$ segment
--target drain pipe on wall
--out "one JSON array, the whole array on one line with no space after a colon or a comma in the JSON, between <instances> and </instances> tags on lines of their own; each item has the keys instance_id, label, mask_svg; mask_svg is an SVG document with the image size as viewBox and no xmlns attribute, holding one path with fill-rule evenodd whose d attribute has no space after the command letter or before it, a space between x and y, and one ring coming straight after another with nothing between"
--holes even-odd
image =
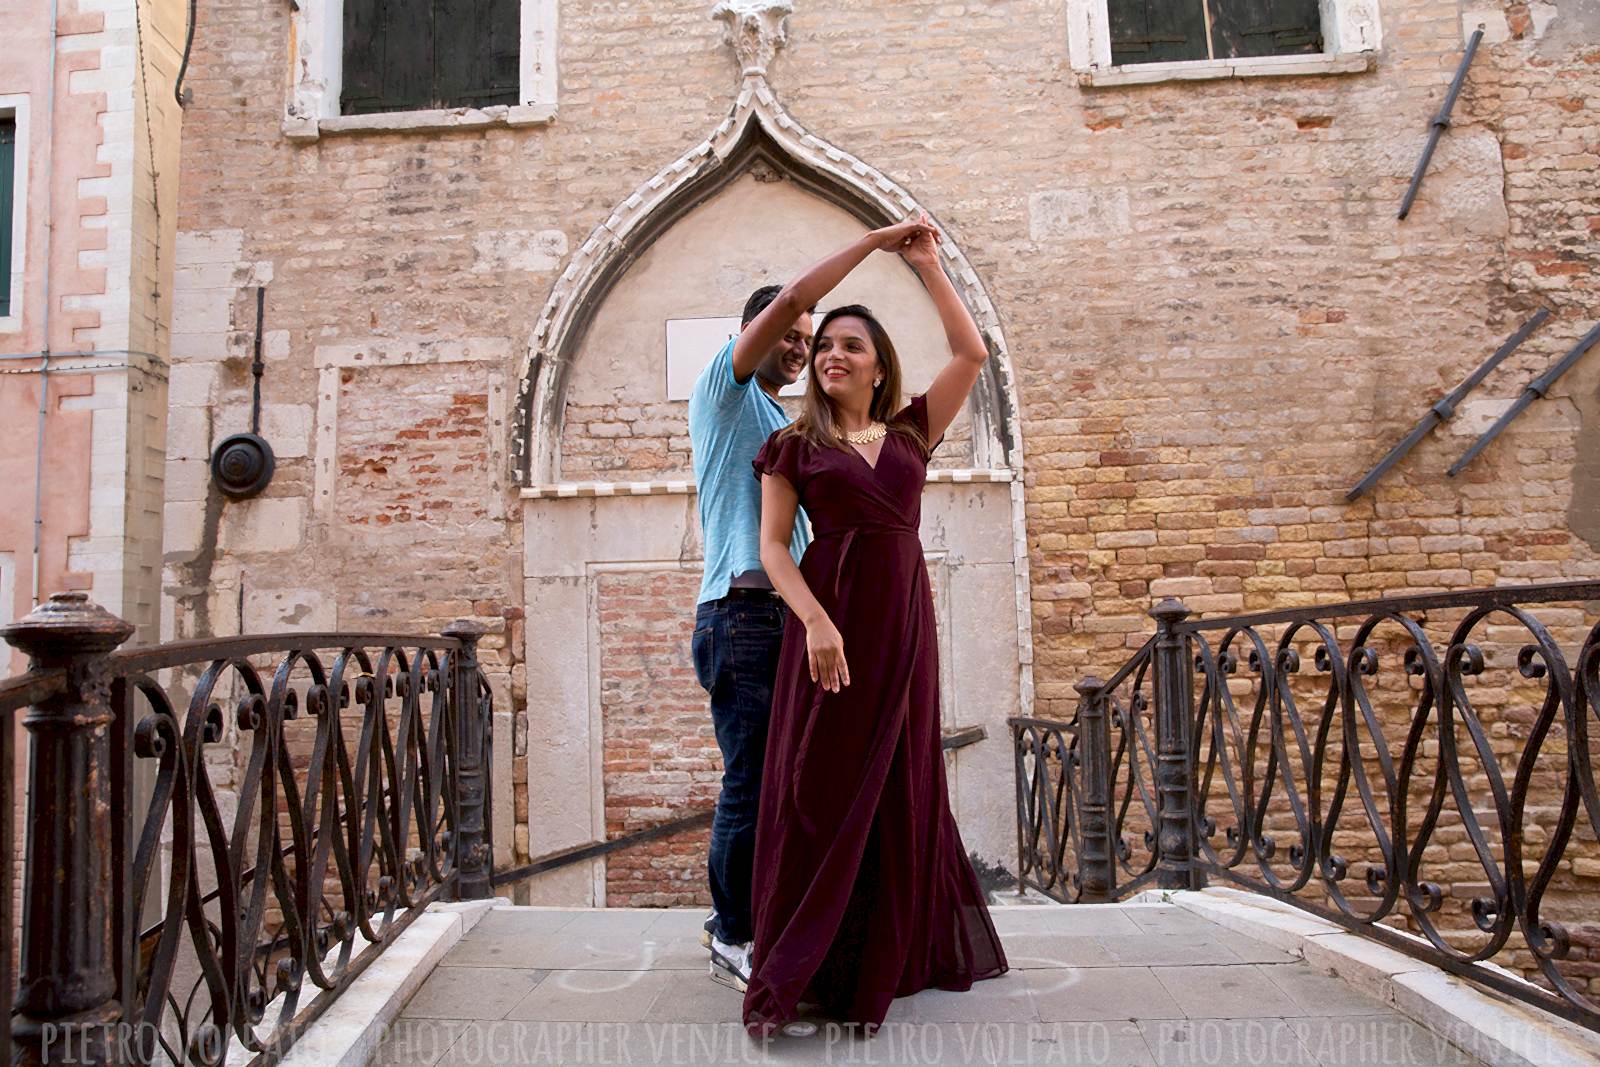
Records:
<instances>
[{"instance_id":1,"label":"drain pipe on wall","mask_svg":"<svg viewBox=\"0 0 1600 1067\"><path fill-rule=\"evenodd\" d=\"M40 605L41 582L41 561L43 525L42 509L43 505L42 476L49 386L50 354L47 347L43 354L39 389L40 395L37 422L31 583L32 604L35 609Z\"/></svg>"},{"instance_id":2,"label":"drain pipe on wall","mask_svg":"<svg viewBox=\"0 0 1600 1067\"><path fill-rule=\"evenodd\" d=\"M53 146L58 36L58 0L49 0L49 51L43 145L44 156L43 175L45 194L45 231L42 254L43 299L42 304L42 359L36 447L31 586L32 606L40 605L43 526L43 503L42 482L49 387L51 332L51 258L54 223L53 206Z\"/></svg>"}]
</instances>

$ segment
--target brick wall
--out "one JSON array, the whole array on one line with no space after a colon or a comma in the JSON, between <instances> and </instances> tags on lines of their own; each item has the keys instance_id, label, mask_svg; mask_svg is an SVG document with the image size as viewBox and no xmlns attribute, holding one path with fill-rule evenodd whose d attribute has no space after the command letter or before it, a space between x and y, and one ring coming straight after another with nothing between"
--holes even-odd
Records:
<instances>
[{"instance_id":1,"label":"brick wall","mask_svg":"<svg viewBox=\"0 0 1600 1067\"><path fill-rule=\"evenodd\" d=\"M688 435L686 402L664 402L657 404L627 405L567 405L562 445L562 476L569 479L630 479L692 476L692 456ZM948 432L929 465L933 469L963 468L972 466L971 422L964 420ZM784 398L782 403L793 418L801 409L801 398Z\"/></svg>"},{"instance_id":2,"label":"brick wall","mask_svg":"<svg viewBox=\"0 0 1600 1067\"><path fill-rule=\"evenodd\" d=\"M597 583L601 659L600 698L604 747L605 836L612 838L714 807L719 793L722 763L706 697L695 676L689 644L700 573L688 571L633 571L604 574ZM705 865L710 829L697 829L630 848L607 858L606 901L610 906L666 906L710 904Z\"/></svg>"},{"instance_id":3,"label":"brick wall","mask_svg":"<svg viewBox=\"0 0 1600 1067\"><path fill-rule=\"evenodd\" d=\"M1106 673L1150 627L1144 611L1166 591L1212 613L1400 591L1595 574L1599 357L1591 355L1457 480L1441 473L1504 401L1577 338L1595 317L1598 194L1592 177L1599 137L1591 106L1600 79L1591 15L1561 4L1554 22L1536 27L1524 5L1505 8L1503 38L1481 50L1420 198L1408 221L1393 215L1462 46L1462 18L1456 6L1397 0L1382 5L1386 49L1368 74L1081 89L1067 68L1064 5L1044 0L986 5L810 0L793 17L771 80L790 111L811 129L884 170L936 210L996 299L1022 403L1038 713L1069 715L1084 673ZM366 405L354 418L390 437L439 415L446 398L489 390L493 376L459 387L425 346L457 337L497 339L484 371L511 375L562 258L502 256L474 238L513 231L563 235L575 249L642 180L707 135L731 102L735 71L701 0L562 3L560 115L550 127L327 138L298 146L280 129L288 13L265 0L229 0L209 8L196 31L179 225L188 235L238 233L238 245L212 295L179 317L174 391L187 367L209 364L209 402L220 415L245 405L250 283L268 280L272 403L319 407L318 349L376 339L422 352L399 383L338 402ZM180 635L220 625L217 610L242 574L258 594L306 586L366 617L434 625L467 608L500 626L494 669L521 716L513 626L520 608L520 514L512 488L488 472L462 471L431 498L472 522L406 524L405 536L376 541L355 517L393 506L397 468L366 466L378 453L345 445L351 412L332 433L338 518L317 515L315 455L284 456L269 495L288 541L173 541L169 514L169 588ZM654 471L685 461L676 423L647 398L607 410L572 409L563 448L583 470ZM1558 316L1483 384L1457 426L1432 435L1372 495L1350 505L1342 494L1430 404L1542 303ZM649 643L618 632L604 662L621 710L641 678L664 679L684 715L703 708L686 665L687 578L659 593L672 615ZM205 457L210 424L191 418L173 463ZM632 445L617 427L663 422ZM526 781L515 783L518 820L527 818ZM639 810L678 796L663 783Z\"/></svg>"},{"instance_id":4,"label":"brick wall","mask_svg":"<svg viewBox=\"0 0 1600 1067\"><path fill-rule=\"evenodd\" d=\"M568 405L563 444L563 473L569 477L630 478L692 470L692 463L685 403L664 401L656 404L630 405ZM793 413L795 403L789 400L785 406Z\"/></svg>"},{"instance_id":5,"label":"brick wall","mask_svg":"<svg viewBox=\"0 0 1600 1067\"><path fill-rule=\"evenodd\" d=\"M487 518L487 501L452 491L452 482L483 468L487 461L486 427L487 395L484 391L440 392L431 376L418 379L403 367L364 377L348 414L343 416L338 456L340 489L347 491L352 504L339 510L341 520L353 526L419 523L432 526L467 526ZM406 412L405 424L399 427L390 415L398 407ZM341 384L347 387L355 383L356 371L343 371Z\"/></svg>"},{"instance_id":6,"label":"brick wall","mask_svg":"<svg viewBox=\"0 0 1600 1067\"><path fill-rule=\"evenodd\" d=\"M1064 277L1053 303L1068 310L1053 359L1026 360L1021 372L1030 460L1029 494L1041 710L1066 711L1073 677L1148 623L1142 616L1154 596L1182 592L1196 609L1215 612L1594 571L1593 553L1565 529L1574 480L1570 408L1559 402L1531 412L1455 484L1440 475L1472 437L1434 434L1367 499L1347 506L1341 495L1421 413L1543 300L1566 313L1483 385L1476 398L1507 398L1587 326L1592 311L1595 195L1568 177L1593 157L1596 129L1557 84L1595 84L1594 54L1509 42L1480 55L1452 130L1454 159L1437 158L1417 209L1405 224L1392 217L1421 138L1422 120L1456 58L1454 12L1387 6L1389 74L1327 84L1330 95L1315 103L1300 91L1315 79L1085 93L1082 121L1063 145L1079 183L1129 194L1129 226ZM1493 207L1492 171L1464 159L1505 139L1505 219ZM1033 320L1032 283L1016 278L1014 310ZM1244 181L1255 191L1243 198L1225 195L1222 183ZM1525 257L1569 264L1529 270ZM1564 383L1576 398L1593 374ZM1539 146L1520 143L1536 128Z\"/></svg>"}]
</instances>

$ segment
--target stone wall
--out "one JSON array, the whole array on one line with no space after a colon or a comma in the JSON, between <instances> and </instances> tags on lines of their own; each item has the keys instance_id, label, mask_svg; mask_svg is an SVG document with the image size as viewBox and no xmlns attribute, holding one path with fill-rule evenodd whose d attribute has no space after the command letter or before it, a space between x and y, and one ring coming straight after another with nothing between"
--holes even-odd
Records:
<instances>
[{"instance_id":1,"label":"stone wall","mask_svg":"<svg viewBox=\"0 0 1600 1067\"><path fill-rule=\"evenodd\" d=\"M1442 475L1491 417L1595 318L1598 195L1592 178L1599 134L1589 104L1600 80L1587 9L1566 3L1463 11L1455 5L1399 0L1381 5L1385 47L1369 73L1081 88L1069 70L1065 5L1043 0L968 5L801 0L769 79L788 110L812 130L887 173L933 209L994 298L1016 371L1025 484L1036 712L1069 715L1078 677L1108 671L1152 628L1145 614L1155 596L1181 593L1196 610L1213 613L1393 592L1599 574L1594 396L1600 357L1590 355L1457 480ZM574 826L605 830L611 813L529 793L529 751L570 763L596 667L562 645L568 614L585 612L591 584L582 566L516 569L526 533L507 459L513 422L507 398L542 305L569 257L652 174L703 139L728 112L737 80L701 0L638 5L569 0L560 7L558 116L547 126L286 139L282 131L288 10L262 0L213 5L198 28L186 128L167 527L170 633L185 636L237 627L238 592L262 626L386 623L435 627L456 613L485 615L508 644L490 652L515 747L514 830L496 836L519 856L582 842L539 838L550 807L569 803ZM586 395L577 369L562 446L576 477L653 476L683 470L674 414L663 399ZM254 284L267 284L268 436L281 445L278 479L250 504L225 504L206 486L200 465L220 432L242 420ZM1433 434L1375 492L1348 505L1343 491L1539 304L1557 316L1484 383L1451 426ZM1414 209L1401 223L1394 214L1468 29L1491 27ZM678 498L668 510L595 506L584 513L586 544L622 543L681 520ZM962 786L1004 800L1011 792L1006 744L993 732L972 754L986 781ZM526 611L526 656L571 683L558 692L528 693L512 629ZM684 686L684 648L632 654ZM644 421L666 448L637 450L617 444ZM698 545L687 531L661 559L692 566ZM661 592L687 618L686 577ZM989 633L947 635L958 656Z\"/></svg>"}]
</instances>

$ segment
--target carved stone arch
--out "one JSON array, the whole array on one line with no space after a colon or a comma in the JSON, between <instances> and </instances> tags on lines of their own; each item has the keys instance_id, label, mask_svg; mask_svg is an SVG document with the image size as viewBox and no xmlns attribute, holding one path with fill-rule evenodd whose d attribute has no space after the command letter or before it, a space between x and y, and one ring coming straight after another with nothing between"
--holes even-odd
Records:
<instances>
[{"instance_id":1,"label":"carved stone arch","mask_svg":"<svg viewBox=\"0 0 1600 1067\"><path fill-rule=\"evenodd\" d=\"M937 216L880 171L806 131L786 113L760 75L750 72L730 114L710 136L637 188L579 247L554 285L531 336L520 375L515 452L519 480L524 487L554 482L559 478L559 447L567 386L576 355L594 316L616 284L653 243L683 217L757 164L770 166L810 193L848 212L869 227L879 227L924 210L937 221ZM973 424L974 467L1020 472L1023 464L1019 411L1013 371L999 320L986 290L955 242L947 236L942 245L944 266L984 336L991 356L969 402Z\"/></svg>"}]
</instances>

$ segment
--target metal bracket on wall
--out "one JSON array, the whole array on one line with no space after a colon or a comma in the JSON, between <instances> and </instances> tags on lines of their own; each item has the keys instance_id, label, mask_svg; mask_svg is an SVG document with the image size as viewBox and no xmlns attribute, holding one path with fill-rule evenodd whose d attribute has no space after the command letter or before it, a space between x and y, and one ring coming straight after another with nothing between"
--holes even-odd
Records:
<instances>
[{"instance_id":1,"label":"metal bracket on wall","mask_svg":"<svg viewBox=\"0 0 1600 1067\"><path fill-rule=\"evenodd\" d=\"M1463 85L1469 67L1484 34L1484 27L1481 23L1474 31L1466 46L1464 54L1441 107L1431 124L1429 138L1398 212L1398 219L1405 220L1412 206L1424 174L1443 132L1450 124L1450 114Z\"/></svg>"},{"instance_id":2,"label":"metal bracket on wall","mask_svg":"<svg viewBox=\"0 0 1600 1067\"><path fill-rule=\"evenodd\" d=\"M1461 400L1550 316L1548 309L1540 308L1489 357L1450 393L1435 403L1406 436L1345 495L1346 502L1353 501L1366 492L1436 426L1452 417Z\"/></svg>"},{"instance_id":3,"label":"metal bracket on wall","mask_svg":"<svg viewBox=\"0 0 1600 1067\"><path fill-rule=\"evenodd\" d=\"M233 434L219 443L213 452L211 464L213 478L224 495L236 500L248 499L262 492L270 482L275 470L275 457L271 446L260 433L261 407L261 381L264 371L262 344L264 306L264 287L258 286L256 292L256 322L253 361L251 367L253 381L251 427L249 432Z\"/></svg>"},{"instance_id":4,"label":"metal bracket on wall","mask_svg":"<svg viewBox=\"0 0 1600 1067\"><path fill-rule=\"evenodd\" d=\"M1600 338L1600 323L1597 323L1558 361L1533 380L1510 406L1446 472L1452 478L1463 469L1527 407L1537 398L1546 396L1550 387Z\"/></svg>"},{"instance_id":5,"label":"metal bracket on wall","mask_svg":"<svg viewBox=\"0 0 1600 1067\"><path fill-rule=\"evenodd\" d=\"M942 750L949 751L958 749L985 739L987 735L986 728L981 724L949 728L942 730L941 746Z\"/></svg>"}]
</instances>

